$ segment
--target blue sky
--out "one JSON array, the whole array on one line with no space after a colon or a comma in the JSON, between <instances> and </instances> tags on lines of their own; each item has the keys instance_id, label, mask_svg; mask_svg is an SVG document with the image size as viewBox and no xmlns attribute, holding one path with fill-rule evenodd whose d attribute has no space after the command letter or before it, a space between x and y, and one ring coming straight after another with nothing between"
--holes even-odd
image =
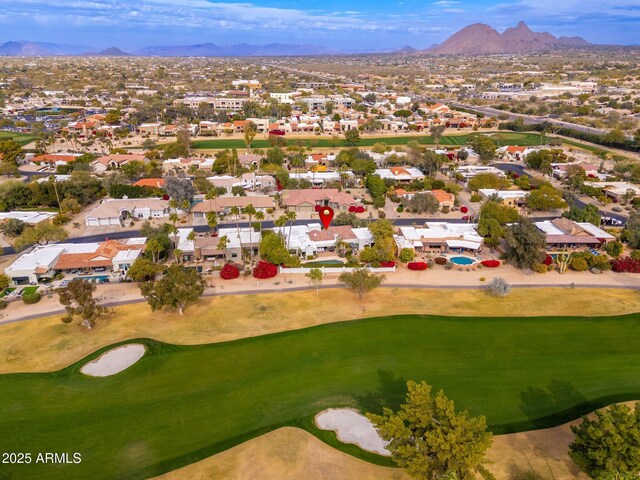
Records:
<instances>
[{"instance_id":1,"label":"blue sky","mask_svg":"<svg viewBox=\"0 0 640 480\"><path fill-rule=\"evenodd\" d=\"M640 0L407 0L396 2L376 0L331 0L281 1L261 0L230 2L197 0L2 0L0 14L0 42L11 40L28 40L105 47L115 45L132 51L143 46L202 43L208 41L222 45L241 43L263 44L272 42L316 44L343 50L386 48L408 45L423 48L443 40L460 28L475 22L487 23L501 31L523 19L534 31L548 31L554 35L581 36L594 43L621 44L640 44Z\"/></svg>"}]
</instances>

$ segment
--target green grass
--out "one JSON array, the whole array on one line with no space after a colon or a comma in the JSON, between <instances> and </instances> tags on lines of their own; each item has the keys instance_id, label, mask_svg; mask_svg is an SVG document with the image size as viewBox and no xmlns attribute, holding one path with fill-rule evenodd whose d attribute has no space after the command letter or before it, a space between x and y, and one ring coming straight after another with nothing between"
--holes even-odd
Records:
<instances>
[{"instance_id":1,"label":"green grass","mask_svg":"<svg viewBox=\"0 0 640 480\"><path fill-rule=\"evenodd\" d=\"M177 346L143 339L150 352L131 368L110 378L87 378L78 372L82 364L112 347L107 347L58 372L0 375L3 414L0 418L0 436L4 452L82 452L82 463L75 465L2 465L0 478L72 479L147 478L199 460L282 425L298 425L343 450L381 464L389 461L338 443L332 434L317 431L309 419L325 407L352 406L365 411L378 411L382 405L396 407L403 399L406 379L426 380L475 415L485 414L492 431L499 433L554 426L607 403L640 398L640 352L636 340L640 334L640 314L615 317L573 318L483 318L408 316L383 317L321 326L231 342L196 346ZM189 322L189 311L175 321Z\"/></svg>"},{"instance_id":2,"label":"green grass","mask_svg":"<svg viewBox=\"0 0 640 480\"><path fill-rule=\"evenodd\" d=\"M9 288L7 288L0 293L0 298L3 298L10 293L16 290L15 288L11 287Z\"/></svg>"},{"instance_id":3,"label":"green grass","mask_svg":"<svg viewBox=\"0 0 640 480\"><path fill-rule=\"evenodd\" d=\"M324 260L326 261L319 260L315 260L317 261L312 261L301 264L301 267L306 268L313 268L320 267L318 268L329 267L340 267L345 266L345 262L338 260Z\"/></svg>"},{"instance_id":4,"label":"green grass","mask_svg":"<svg viewBox=\"0 0 640 480\"><path fill-rule=\"evenodd\" d=\"M26 145L34 140L34 137L30 135L18 133L14 132L0 131L0 142L8 139L12 139L19 143L22 146Z\"/></svg>"},{"instance_id":5,"label":"green grass","mask_svg":"<svg viewBox=\"0 0 640 480\"><path fill-rule=\"evenodd\" d=\"M490 134L501 146L508 145L533 146L540 144L540 135L536 133L508 132L477 132L479 133L456 135L446 135L441 138L440 144L444 146L459 146L466 145L472 136L480 134ZM370 137L362 138L356 146L361 147L369 147L379 142L389 145L405 145L410 141L417 141L421 144L431 145L435 143L431 137L427 135L421 136L398 136ZM195 141L191 144L194 149L229 149L234 148L241 149L247 147L242 139L213 139ZM351 146L341 137L334 141L325 137L302 139L286 139L288 145L294 145L299 142L318 148L342 148ZM252 144L252 148L270 148L269 140L255 140Z\"/></svg>"},{"instance_id":6,"label":"green grass","mask_svg":"<svg viewBox=\"0 0 640 480\"><path fill-rule=\"evenodd\" d=\"M23 295L27 294L31 294L36 292L38 290L39 286L28 286L23 289Z\"/></svg>"}]
</instances>

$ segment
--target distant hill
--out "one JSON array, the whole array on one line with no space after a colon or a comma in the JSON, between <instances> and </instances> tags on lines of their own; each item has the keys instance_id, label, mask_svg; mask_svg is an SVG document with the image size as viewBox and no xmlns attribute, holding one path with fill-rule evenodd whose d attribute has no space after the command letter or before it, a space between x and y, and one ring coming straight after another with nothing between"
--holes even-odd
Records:
<instances>
[{"instance_id":1,"label":"distant hill","mask_svg":"<svg viewBox=\"0 0 640 480\"><path fill-rule=\"evenodd\" d=\"M509 28L501 34L489 25L478 23L465 27L454 34L441 44L422 51L431 54L454 54L462 55L485 54L516 53L523 53L574 47L581 47L593 45L579 37L562 37L558 38L546 32L540 33L532 31L522 20L516 27Z\"/></svg>"},{"instance_id":2,"label":"distant hill","mask_svg":"<svg viewBox=\"0 0 640 480\"><path fill-rule=\"evenodd\" d=\"M95 55L102 56L131 56L131 54L124 51L116 47L110 47L99 52Z\"/></svg>"},{"instance_id":3,"label":"distant hill","mask_svg":"<svg viewBox=\"0 0 640 480\"><path fill-rule=\"evenodd\" d=\"M412 47L407 45L399 49L394 51L393 53L414 53L418 51L416 48Z\"/></svg>"},{"instance_id":4,"label":"distant hill","mask_svg":"<svg viewBox=\"0 0 640 480\"><path fill-rule=\"evenodd\" d=\"M92 47L83 46L58 44L42 42L20 41L8 41L0 46L0 56L41 56L64 55L76 55L88 51Z\"/></svg>"},{"instance_id":5,"label":"distant hill","mask_svg":"<svg viewBox=\"0 0 640 480\"><path fill-rule=\"evenodd\" d=\"M140 52L141 55L150 56L219 56L223 57L230 56L270 56L293 55L321 55L338 53L322 46L314 45L280 44L276 43L265 45L240 44L225 46L221 46L207 42L207 43L183 46L155 46L143 48Z\"/></svg>"}]
</instances>

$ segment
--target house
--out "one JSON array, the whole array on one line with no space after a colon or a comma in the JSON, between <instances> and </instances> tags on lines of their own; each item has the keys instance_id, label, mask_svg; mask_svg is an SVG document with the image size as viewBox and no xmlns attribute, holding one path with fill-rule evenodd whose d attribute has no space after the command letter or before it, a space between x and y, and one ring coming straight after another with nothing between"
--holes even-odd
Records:
<instances>
[{"instance_id":1,"label":"house","mask_svg":"<svg viewBox=\"0 0 640 480\"><path fill-rule=\"evenodd\" d=\"M590 164L585 162L568 162L566 163L552 163L551 166L552 170L552 174L555 178L562 179L566 177L568 172L571 167L577 166L583 169L587 177L594 178L598 178L605 179L607 175L599 173L599 165Z\"/></svg>"},{"instance_id":2,"label":"house","mask_svg":"<svg viewBox=\"0 0 640 480\"><path fill-rule=\"evenodd\" d=\"M314 186L319 187L323 186L327 183L334 182L341 182L344 174L345 177L353 177L353 172L347 171L343 172L331 171L308 171L310 172L294 173L289 173L290 179L298 180L307 180Z\"/></svg>"},{"instance_id":3,"label":"house","mask_svg":"<svg viewBox=\"0 0 640 480\"><path fill-rule=\"evenodd\" d=\"M477 233L475 225L471 224L439 222L427 222L424 227L400 227L400 233L394 236L397 248L399 254L402 249L407 248L411 249L418 253L441 253L449 251L460 252L465 250L476 251L480 250L484 239Z\"/></svg>"},{"instance_id":4,"label":"house","mask_svg":"<svg viewBox=\"0 0 640 480\"><path fill-rule=\"evenodd\" d=\"M342 211L348 211L349 206L356 205L353 195L338 191L338 189L301 189L299 190L286 190L282 192L282 203L289 209L299 212L314 212L317 206L329 206L337 212Z\"/></svg>"},{"instance_id":5,"label":"house","mask_svg":"<svg viewBox=\"0 0 640 480\"><path fill-rule=\"evenodd\" d=\"M495 167L490 166L472 165L465 165L457 168L454 173L461 176L465 182L477 175L482 174L489 173L497 176L503 178L506 176L505 172Z\"/></svg>"},{"instance_id":6,"label":"house","mask_svg":"<svg viewBox=\"0 0 640 480\"><path fill-rule=\"evenodd\" d=\"M251 204L258 211L265 212L269 209L275 209L275 200L271 197L266 195L236 196L227 195L205 200L194 205L191 211L194 219L206 219L206 212L213 211L219 214L230 214L232 208L236 207L241 210Z\"/></svg>"},{"instance_id":7,"label":"house","mask_svg":"<svg viewBox=\"0 0 640 480\"><path fill-rule=\"evenodd\" d=\"M520 161L524 159L527 155L536 150L528 147L520 146L506 146L498 149L497 148L497 152L503 160L512 161Z\"/></svg>"},{"instance_id":8,"label":"house","mask_svg":"<svg viewBox=\"0 0 640 480\"><path fill-rule=\"evenodd\" d=\"M162 169L164 173L177 173L182 172L187 173L193 170L211 170L215 160L212 158L204 158L191 157L187 158L177 158L164 160L162 164Z\"/></svg>"},{"instance_id":9,"label":"house","mask_svg":"<svg viewBox=\"0 0 640 480\"><path fill-rule=\"evenodd\" d=\"M444 213L451 211L455 204L455 195L439 189L433 190L427 190L419 192L408 192L403 189L396 189L394 193L397 196L403 199L408 201L412 199L417 193L424 194L430 194L435 197L439 204L439 210Z\"/></svg>"},{"instance_id":10,"label":"house","mask_svg":"<svg viewBox=\"0 0 640 480\"><path fill-rule=\"evenodd\" d=\"M122 272L126 271L144 250L146 238L132 238L125 241L110 240L98 243L81 243L75 244L61 243L37 246L30 252L22 255L5 269L5 273L10 279L13 286L21 285L36 284L40 281L49 280L57 273L75 270L82 270L95 271L95 269Z\"/></svg>"},{"instance_id":11,"label":"house","mask_svg":"<svg viewBox=\"0 0 640 480\"><path fill-rule=\"evenodd\" d=\"M85 215L85 225L91 227L115 225L121 226L125 220L135 218L140 219L144 219L168 217L169 213L169 201L157 198L142 198L138 199L108 199L103 201Z\"/></svg>"},{"instance_id":12,"label":"house","mask_svg":"<svg viewBox=\"0 0 640 480\"><path fill-rule=\"evenodd\" d=\"M290 251L294 251L303 256L309 257L321 252L334 250L338 242L343 242L349 246L354 253L361 250L373 244L373 236L368 228L356 228L349 226L331 226L327 229L322 229L321 225L316 223L302 225L294 225L290 227L279 227L272 229L277 233L283 236L284 240Z\"/></svg>"},{"instance_id":13,"label":"house","mask_svg":"<svg viewBox=\"0 0 640 480\"><path fill-rule=\"evenodd\" d=\"M31 225L35 225L43 221L47 221L51 219L56 216L56 212L24 211L10 211L8 212L0 212L0 223L8 219L14 219L19 220L27 224Z\"/></svg>"},{"instance_id":14,"label":"house","mask_svg":"<svg viewBox=\"0 0 640 480\"><path fill-rule=\"evenodd\" d=\"M567 249L586 248L597 248L611 240L615 240L614 236L588 222L575 222L566 218L557 218L549 221L545 221L535 222L536 227L545 234L547 243L547 250L554 251Z\"/></svg>"},{"instance_id":15,"label":"house","mask_svg":"<svg viewBox=\"0 0 640 480\"><path fill-rule=\"evenodd\" d=\"M596 188L601 188L604 194L615 203L623 203L627 195L629 201L640 196L640 186L626 182L605 182L585 182L586 185Z\"/></svg>"},{"instance_id":16,"label":"house","mask_svg":"<svg viewBox=\"0 0 640 480\"><path fill-rule=\"evenodd\" d=\"M249 168L253 166L259 166L264 158L264 155L249 153L245 153L238 155L238 160L241 166Z\"/></svg>"},{"instance_id":17,"label":"house","mask_svg":"<svg viewBox=\"0 0 640 480\"><path fill-rule=\"evenodd\" d=\"M141 162L145 163L149 161L147 157L143 154L110 154L98 158L91 163L94 170L98 173L103 173L108 170L115 170L120 169L124 165L131 162Z\"/></svg>"},{"instance_id":18,"label":"house","mask_svg":"<svg viewBox=\"0 0 640 480\"><path fill-rule=\"evenodd\" d=\"M141 135L146 136L160 136L160 130L163 126L163 124L159 122L153 123L143 123L137 128L137 132Z\"/></svg>"},{"instance_id":19,"label":"house","mask_svg":"<svg viewBox=\"0 0 640 480\"><path fill-rule=\"evenodd\" d=\"M143 178L132 184L135 186L145 187L163 188L165 185L165 178Z\"/></svg>"},{"instance_id":20,"label":"house","mask_svg":"<svg viewBox=\"0 0 640 480\"><path fill-rule=\"evenodd\" d=\"M507 190L485 189L479 189L478 192L484 201L493 198L498 198L503 205L520 210L524 209L526 205L526 200L530 192L521 190Z\"/></svg>"},{"instance_id":21,"label":"house","mask_svg":"<svg viewBox=\"0 0 640 480\"><path fill-rule=\"evenodd\" d=\"M82 154L44 154L35 156L30 159L30 163L38 165L42 165L43 164L51 168L63 165L67 165L77 160L77 158Z\"/></svg>"},{"instance_id":22,"label":"house","mask_svg":"<svg viewBox=\"0 0 640 480\"><path fill-rule=\"evenodd\" d=\"M425 178L424 174L419 169L412 167L393 167L388 169L376 169L374 173L385 179L392 179L399 183L410 183L416 180L421 180Z\"/></svg>"},{"instance_id":23,"label":"house","mask_svg":"<svg viewBox=\"0 0 640 480\"><path fill-rule=\"evenodd\" d=\"M238 260L242 258L242 251L251 250L257 255L262 236L261 232L257 232L252 228L220 228L218 231L218 239L226 236L227 242L225 252L225 258L228 260Z\"/></svg>"}]
</instances>

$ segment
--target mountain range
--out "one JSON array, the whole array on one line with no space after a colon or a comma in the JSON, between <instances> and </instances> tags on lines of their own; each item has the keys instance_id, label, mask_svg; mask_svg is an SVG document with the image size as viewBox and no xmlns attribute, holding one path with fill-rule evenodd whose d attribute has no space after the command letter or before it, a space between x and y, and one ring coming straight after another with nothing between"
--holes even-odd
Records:
<instances>
[{"instance_id":1,"label":"mountain range","mask_svg":"<svg viewBox=\"0 0 640 480\"><path fill-rule=\"evenodd\" d=\"M365 49L358 51L333 50L322 46L310 44L293 44L273 43L266 45L253 45L245 43L223 46L208 42L194 45L154 46L145 47L135 52L127 53L115 46L103 50L93 47L26 41L8 41L0 46L0 56L43 56L66 55L101 56L128 56L133 54L142 56L177 57L239 57L262 56L299 56L345 54L434 54L467 55L513 53L524 53L566 48L585 47L592 45L580 37L556 37L548 33L533 32L523 21L515 27L509 28L501 34L489 25L478 23L463 28L439 45L434 45L424 50L417 50L413 47Z\"/></svg>"},{"instance_id":2,"label":"mountain range","mask_svg":"<svg viewBox=\"0 0 640 480\"><path fill-rule=\"evenodd\" d=\"M522 20L516 27L509 28L501 34L489 25L478 23L465 27L454 34L442 43L438 45L422 51L423 53L436 54L463 55L518 53L534 52L558 49L591 46L589 42L579 37L556 37L546 32L540 33L532 31Z\"/></svg>"}]
</instances>

